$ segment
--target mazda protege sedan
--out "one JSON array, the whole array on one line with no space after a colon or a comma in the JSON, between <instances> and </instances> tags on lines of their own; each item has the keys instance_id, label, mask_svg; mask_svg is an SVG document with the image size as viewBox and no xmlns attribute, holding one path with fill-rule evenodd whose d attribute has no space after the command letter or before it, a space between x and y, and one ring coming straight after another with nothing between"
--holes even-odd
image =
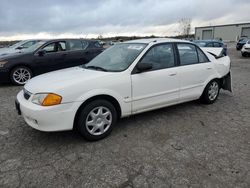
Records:
<instances>
[{"instance_id":1,"label":"mazda protege sedan","mask_svg":"<svg viewBox=\"0 0 250 188\"><path fill-rule=\"evenodd\" d=\"M16 106L18 113L22 115L27 124L36 129L43 131L58 131L71 130L75 128L88 140L98 140L103 138L110 134L118 119L124 117L188 101L199 99L206 104L210 104L215 102L219 94L220 89L231 90L230 61L229 57L221 55L223 48L219 51L208 52L194 44L186 41L171 39L143 39L116 44L109 48L85 65L61 70L44 74L31 79L17 95Z\"/></svg>"}]
</instances>

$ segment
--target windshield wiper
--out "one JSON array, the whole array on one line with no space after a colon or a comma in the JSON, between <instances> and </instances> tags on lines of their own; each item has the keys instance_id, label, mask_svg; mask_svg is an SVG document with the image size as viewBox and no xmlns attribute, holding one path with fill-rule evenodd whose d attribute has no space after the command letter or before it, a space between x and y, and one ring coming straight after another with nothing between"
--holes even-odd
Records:
<instances>
[{"instance_id":1,"label":"windshield wiper","mask_svg":"<svg viewBox=\"0 0 250 188\"><path fill-rule=\"evenodd\" d=\"M104 68L96 66L84 66L84 68L89 69L101 70L102 71L108 72L108 70Z\"/></svg>"}]
</instances>

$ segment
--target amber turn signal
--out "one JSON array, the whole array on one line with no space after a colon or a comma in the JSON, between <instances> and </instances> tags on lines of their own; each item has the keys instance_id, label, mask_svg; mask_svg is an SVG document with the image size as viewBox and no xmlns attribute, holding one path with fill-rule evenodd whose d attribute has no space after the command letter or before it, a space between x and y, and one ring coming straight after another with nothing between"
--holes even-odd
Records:
<instances>
[{"instance_id":1,"label":"amber turn signal","mask_svg":"<svg viewBox=\"0 0 250 188\"><path fill-rule=\"evenodd\" d=\"M62 99L63 98L59 95L51 93L49 93L45 98L42 103L42 106L48 106L57 105L61 103Z\"/></svg>"}]
</instances>

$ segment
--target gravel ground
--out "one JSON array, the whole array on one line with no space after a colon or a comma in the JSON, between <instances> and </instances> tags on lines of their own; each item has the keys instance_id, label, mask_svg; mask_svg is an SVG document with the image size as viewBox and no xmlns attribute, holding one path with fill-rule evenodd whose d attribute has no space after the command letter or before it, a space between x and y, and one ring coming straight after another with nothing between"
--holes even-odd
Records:
<instances>
[{"instance_id":1,"label":"gravel ground","mask_svg":"<svg viewBox=\"0 0 250 188\"><path fill-rule=\"evenodd\" d=\"M14 100L17 93L21 88L8 85L0 85L0 187L106 187L212 187L234 187L250 187L250 58L244 58L232 47L228 52L232 60L233 82L234 94L222 91L217 102L212 105L202 105L195 101L146 113L128 118L122 119L108 138L97 142L86 142L76 132L45 133L37 131L27 126L22 118L17 115L14 106Z\"/></svg>"}]
</instances>

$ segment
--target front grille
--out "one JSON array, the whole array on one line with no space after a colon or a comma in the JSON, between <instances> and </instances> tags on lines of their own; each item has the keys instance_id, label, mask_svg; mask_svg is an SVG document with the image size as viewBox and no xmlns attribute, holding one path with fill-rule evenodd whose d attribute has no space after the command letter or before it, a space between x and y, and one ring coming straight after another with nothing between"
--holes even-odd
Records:
<instances>
[{"instance_id":1,"label":"front grille","mask_svg":"<svg viewBox=\"0 0 250 188\"><path fill-rule=\"evenodd\" d=\"M31 93L24 89L23 90L23 95L26 100L30 100L29 99L31 95Z\"/></svg>"}]
</instances>

